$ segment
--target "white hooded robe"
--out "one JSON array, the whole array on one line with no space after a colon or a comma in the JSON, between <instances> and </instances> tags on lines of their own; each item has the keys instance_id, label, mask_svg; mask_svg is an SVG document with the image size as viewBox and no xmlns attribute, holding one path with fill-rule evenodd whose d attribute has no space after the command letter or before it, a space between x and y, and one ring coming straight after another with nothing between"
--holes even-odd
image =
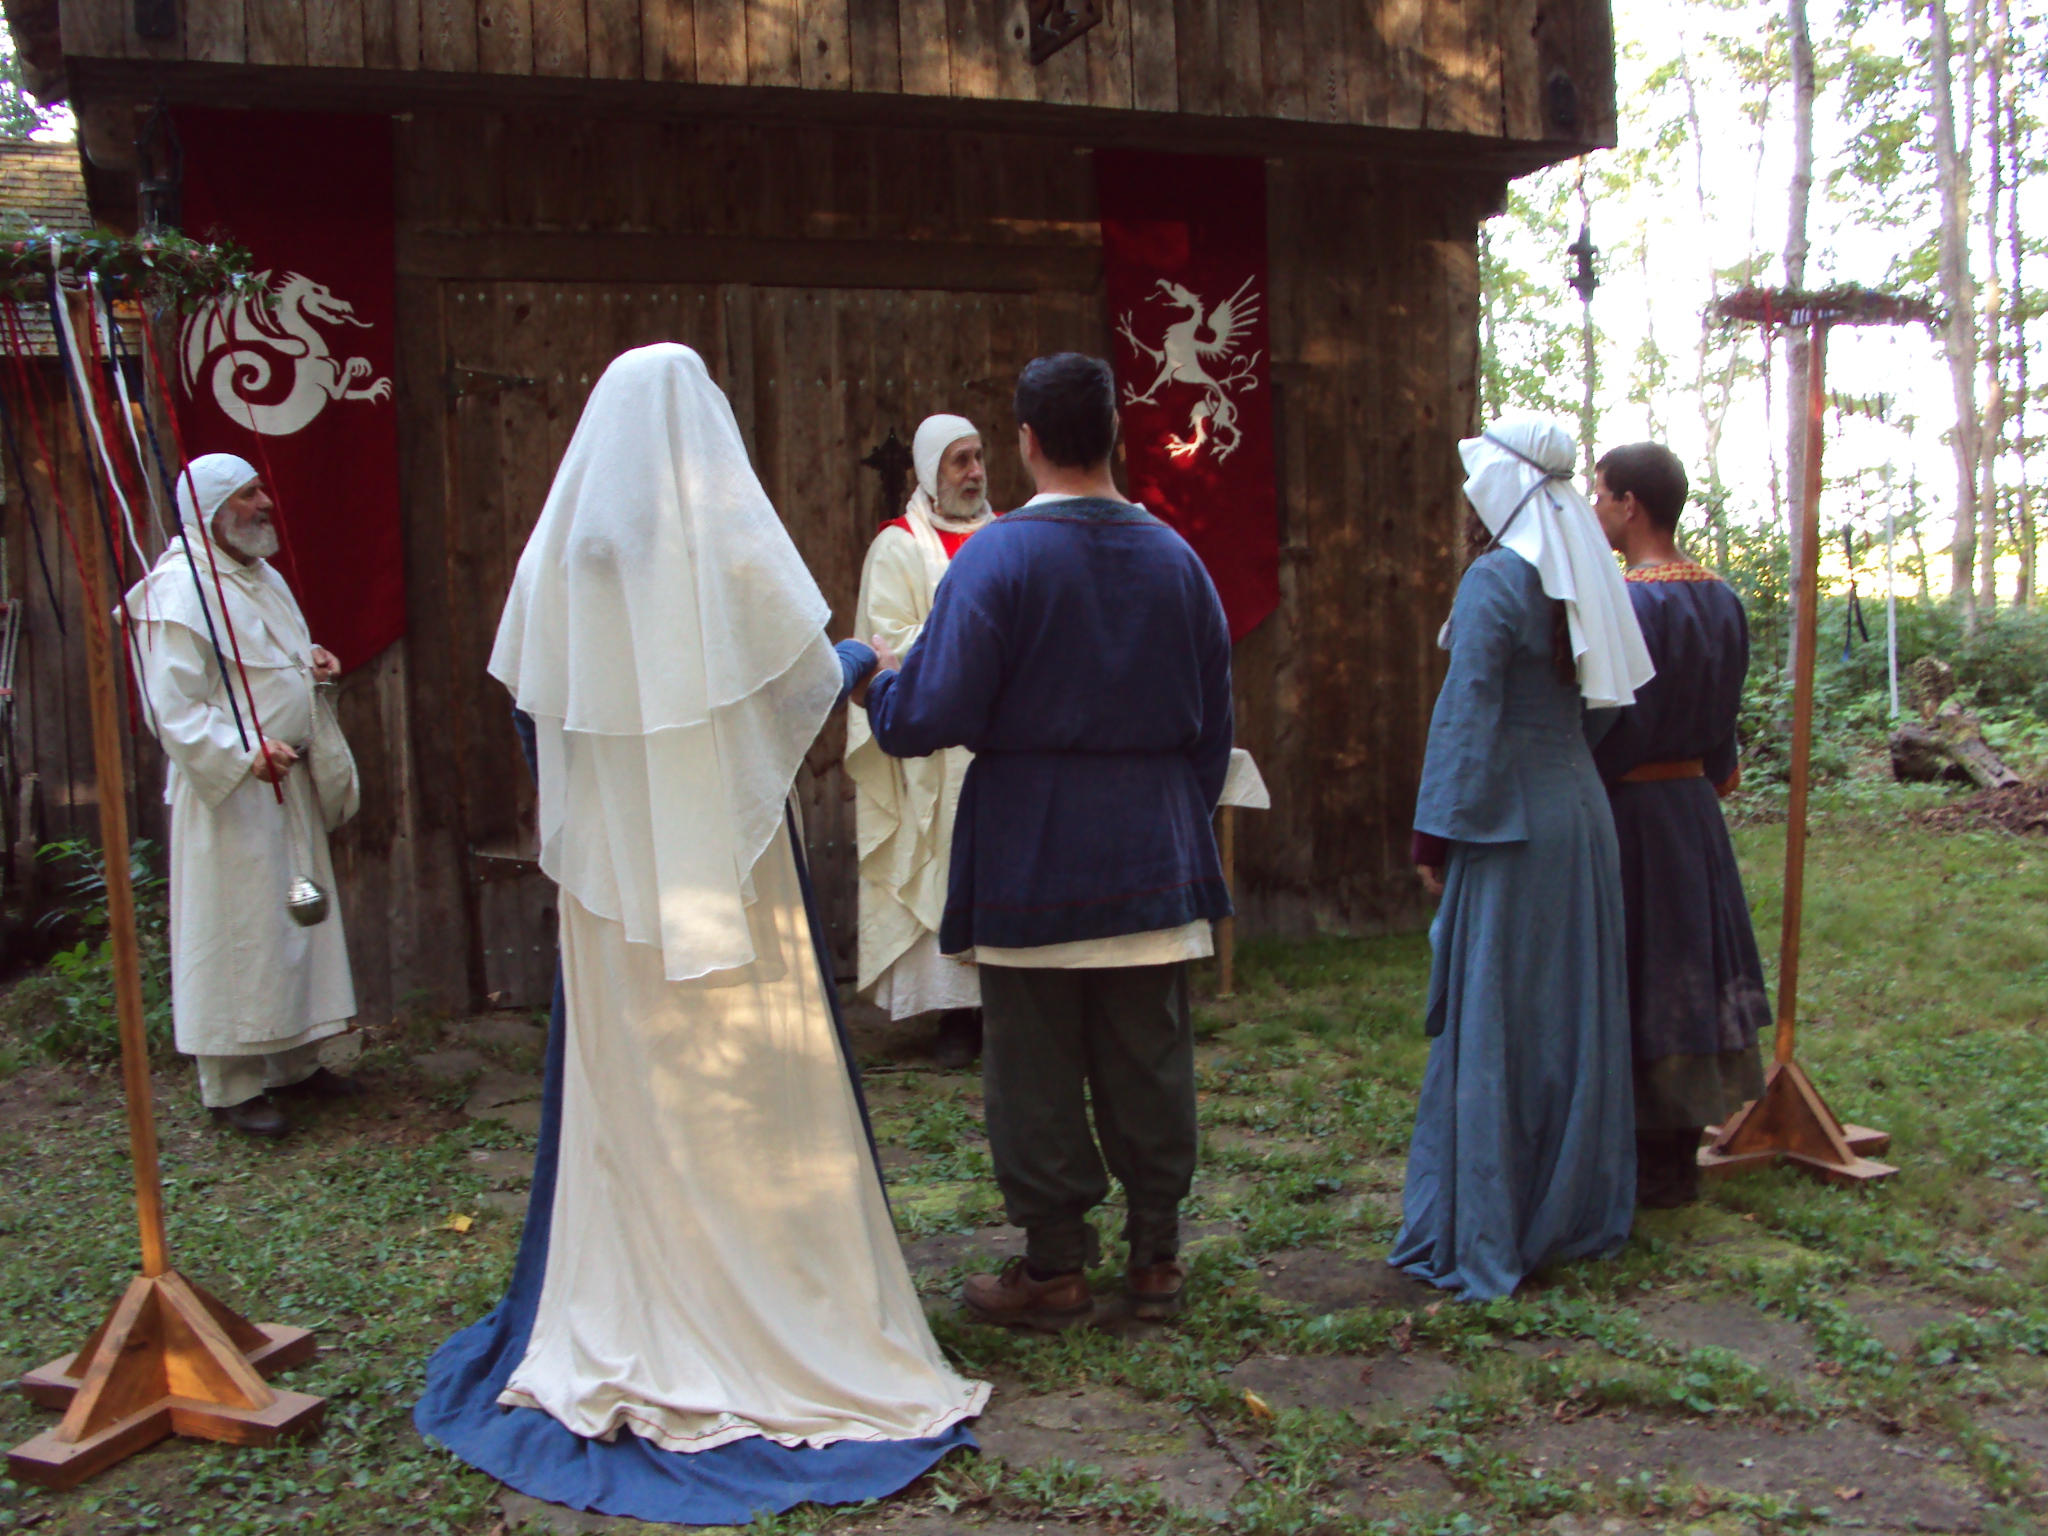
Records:
<instances>
[{"instance_id":1,"label":"white hooded robe","mask_svg":"<svg viewBox=\"0 0 2048 1536\"><path fill-rule=\"evenodd\" d=\"M169 759L171 965L176 1045L183 1052L206 1056L264 1055L303 1046L346 1030L356 1006L327 833L353 815L360 801L356 767L329 702L314 685L311 639L296 600L281 576L262 559L243 565L210 538L212 515L229 495L258 477L254 468L228 454L196 459L178 486L184 538L175 538L115 612L133 625L148 722ZM257 718L266 737L300 748L302 759L284 779L282 806L272 786L254 776ZM301 874L330 894L329 915L316 926L300 926L285 909L287 887ZM228 663L224 674L208 632L208 613ZM228 693L231 685L242 717L239 731Z\"/></svg>"}]
</instances>

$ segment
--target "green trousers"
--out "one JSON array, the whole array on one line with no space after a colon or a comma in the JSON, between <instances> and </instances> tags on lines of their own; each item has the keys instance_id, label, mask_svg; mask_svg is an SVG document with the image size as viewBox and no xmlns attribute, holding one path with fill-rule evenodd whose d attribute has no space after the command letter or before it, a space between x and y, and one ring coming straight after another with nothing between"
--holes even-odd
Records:
<instances>
[{"instance_id":1,"label":"green trousers","mask_svg":"<svg viewBox=\"0 0 2048 1536\"><path fill-rule=\"evenodd\" d=\"M1027 1232L1026 1262L1040 1275L1078 1271L1097 1260L1097 1237L1087 1215L1106 1198L1112 1173L1125 1190L1131 1265L1142 1266L1177 1256L1179 1207L1190 1191L1197 1151L1194 1055L1185 963L1100 969L1042 969L980 965L985 1030L983 1060L986 1123L995 1170L1009 1221Z\"/></svg>"}]
</instances>

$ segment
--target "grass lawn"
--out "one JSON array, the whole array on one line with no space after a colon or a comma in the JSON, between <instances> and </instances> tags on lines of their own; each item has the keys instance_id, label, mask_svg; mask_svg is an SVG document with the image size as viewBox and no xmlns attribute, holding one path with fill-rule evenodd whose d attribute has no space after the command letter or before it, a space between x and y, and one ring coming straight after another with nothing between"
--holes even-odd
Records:
<instances>
[{"instance_id":1,"label":"grass lawn","mask_svg":"<svg viewBox=\"0 0 2048 1536\"><path fill-rule=\"evenodd\" d=\"M1190 1220L1194 1306L1171 1328L1120 1319L1112 1247L1098 1326L1049 1339L964 1326L940 1302L961 1273L1016 1251L991 1185L975 1078L920 1070L911 1044L878 1027L862 1032L870 1093L906 1251L960 1365L998 1384L979 1459L962 1455L894 1501L853 1511L800 1510L760 1528L857 1532L1196 1530L1405 1533L1876 1530L2023 1533L2048 1520L2048 841L1921 830L1903 814L1916 797L1887 789L1822 800L1811 847L1801 1057L1842 1117L1891 1131L1897 1179L1857 1192L1770 1172L1717 1184L1701 1208L1645 1215L1621 1257L1542 1274L1513 1301L1469 1307L1417 1292L1379 1263L1397 1220L1402 1161L1425 1051L1418 1021L1428 953L1421 937L1248 945L1237 999L1200 1009L1204 1159ZM504 1020L395 1028L375 1039L363 1072L376 1091L275 1148L224 1137L203 1118L182 1065L159 1074L172 1247L179 1266L255 1318L317 1327L324 1350L285 1382L329 1397L327 1428L312 1444L262 1453L170 1442L61 1497L0 1483L0 1532L318 1533L644 1530L525 1504L417 1439L407 1418L431 1347L492 1305L510 1266L530 1140L518 1120L473 1118L480 1083L530 1083L538 1057L528 1031ZM77 1347L136 1262L118 1082L0 1044L0 1372L11 1374ZM1766 958L1776 951L1782 828L1757 801L1736 832ZM52 1417L13 1395L0 1399L0 1442L25 1440Z\"/></svg>"}]
</instances>

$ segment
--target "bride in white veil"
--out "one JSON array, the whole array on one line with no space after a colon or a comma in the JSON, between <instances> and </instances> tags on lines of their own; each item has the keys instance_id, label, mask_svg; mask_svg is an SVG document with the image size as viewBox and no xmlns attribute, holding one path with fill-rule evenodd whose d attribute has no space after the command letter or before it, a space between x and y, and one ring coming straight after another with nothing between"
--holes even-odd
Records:
<instances>
[{"instance_id":1,"label":"bride in white veil","mask_svg":"<svg viewBox=\"0 0 2048 1536\"><path fill-rule=\"evenodd\" d=\"M806 911L788 798L799 763L844 690L841 665L823 630L829 610L751 469L728 402L689 348L664 344L624 354L597 383L519 565L490 666L535 724L543 868L559 883L564 996L558 1166L542 1284L529 1340L497 1401L542 1411L579 1436L607 1440L623 1429L669 1451L699 1452L755 1436L796 1448L936 1437L982 1410L989 1388L956 1375L933 1340L899 1251Z\"/></svg>"}]
</instances>

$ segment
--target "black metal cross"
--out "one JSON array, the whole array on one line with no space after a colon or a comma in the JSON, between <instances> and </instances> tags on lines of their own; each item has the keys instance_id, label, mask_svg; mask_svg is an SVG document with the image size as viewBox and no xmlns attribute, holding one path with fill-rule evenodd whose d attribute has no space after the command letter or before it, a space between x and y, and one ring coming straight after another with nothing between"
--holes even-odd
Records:
<instances>
[{"instance_id":1,"label":"black metal cross","mask_svg":"<svg viewBox=\"0 0 2048 1536\"><path fill-rule=\"evenodd\" d=\"M887 509L884 521L898 516L907 499L909 479L914 463L912 452L901 440L892 427L887 437L859 462L864 466L875 470L880 477Z\"/></svg>"}]
</instances>

